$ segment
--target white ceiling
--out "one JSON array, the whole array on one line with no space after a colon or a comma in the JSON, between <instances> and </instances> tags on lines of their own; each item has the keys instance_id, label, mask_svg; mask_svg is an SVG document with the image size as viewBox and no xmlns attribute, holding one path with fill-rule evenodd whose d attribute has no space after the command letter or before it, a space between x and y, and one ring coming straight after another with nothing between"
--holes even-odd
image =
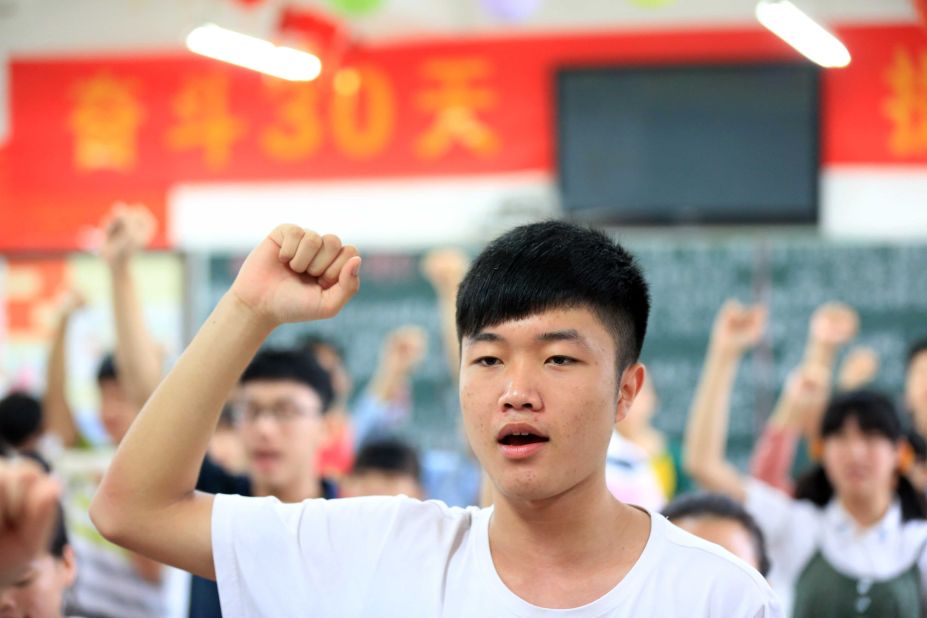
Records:
<instances>
[{"instance_id":1,"label":"white ceiling","mask_svg":"<svg viewBox=\"0 0 927 618\"><path fill-rule=\"evenodd\" d=\"M243 9L237 0L0 0L0 55L41 55L66 53L157 50L179 48L188 29L204 21L216 21L264 35L272 33L275 12L285 3L281 0L267 0L257 9ZM487 4L507 0L382 0L383 5L372 14L351 20L351 29L371 41L439 34L446 35L498 32L522 32L564 30L641 29L753 23L754 0L534 0L539 6L531 17L518 24L502 22L483 7ZM916 19L911 0L792 0L826 22L893 21ZM326 9L328 0L292 0L286 3ZM644 4L661 5L645 9Z\"/></svg>"}]
</instances>

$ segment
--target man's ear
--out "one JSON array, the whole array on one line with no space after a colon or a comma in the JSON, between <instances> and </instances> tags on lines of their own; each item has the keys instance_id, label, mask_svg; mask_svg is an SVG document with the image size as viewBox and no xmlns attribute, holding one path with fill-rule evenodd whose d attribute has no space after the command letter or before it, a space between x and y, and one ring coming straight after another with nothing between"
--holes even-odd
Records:
<instances>
[{"instance_id":1,"label":"man's ear","mask_svg":"<svg viewBox=\"0 0 927 618\"><path fill-rule=\"evenodd\" d=\"M619 422L626 417L636 397L641 390L643 386L646 375L646 370L644 364L637 362L624 369L620 378L618 390L618 398L615 421Z\"/></svg>"}]
</instances>

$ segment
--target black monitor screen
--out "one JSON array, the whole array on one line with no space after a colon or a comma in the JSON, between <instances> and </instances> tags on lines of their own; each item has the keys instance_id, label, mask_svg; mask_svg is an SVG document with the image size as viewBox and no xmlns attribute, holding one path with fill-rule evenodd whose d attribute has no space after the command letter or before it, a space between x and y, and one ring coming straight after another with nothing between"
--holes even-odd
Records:
<instances>
[{"instance_id":1,"label":"black monitor screen","mask_svg":"<svg viewBox=\"0 0 927 618\"><path fill-rule=\"evenodd\" d=\"M607 223L804 223L817 221L819 151L818 126L818 69L807 65L771 65L563 69L557 75L558 175L564 209L576 219Z\"/></svg>"}]
</instances>

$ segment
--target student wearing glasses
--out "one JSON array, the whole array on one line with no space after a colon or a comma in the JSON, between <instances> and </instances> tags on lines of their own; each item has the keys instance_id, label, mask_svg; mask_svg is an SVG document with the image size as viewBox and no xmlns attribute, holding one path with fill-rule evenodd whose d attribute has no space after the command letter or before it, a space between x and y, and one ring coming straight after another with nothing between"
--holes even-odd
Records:
<instances>
[{"instance_id":1,"label":"student wearing glasses","mask_svg":"<svg viewBox=\"0 0 927 618\"><path fill-rule=\"evenodd\" d=\"M249 475L231 474L207 457L202 465L196 487L200 491L215 494L235 494L247 496L273 496L284 502L297 502L312 498L334 498L336 492L334 486L321 477L316 469L316 453L325 436L324 415L329 411L333 398L333 388L328 373L306 352L299 350L280 350L266 349L257 354L242 375L231 408L235 426L244 448ZM206 618L221 616L218 593L215 582L195 576L191 589L190 616Z\"/></svg>"}]
</instances>

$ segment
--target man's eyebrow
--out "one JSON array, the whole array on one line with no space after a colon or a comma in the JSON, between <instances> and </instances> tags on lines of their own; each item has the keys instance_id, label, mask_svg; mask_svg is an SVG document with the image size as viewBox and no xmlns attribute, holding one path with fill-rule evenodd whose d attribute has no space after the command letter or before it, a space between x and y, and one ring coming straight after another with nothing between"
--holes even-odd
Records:
<instances>
[{"instance_id":1,"label":"man's eyebrow","mask_svg":"<svg viewBox=\"0 0 927 618\"><path fill-rule=\"evenodd\" d=\"M504 340L504 338L497 334L491 332L481 331L467 338L473 343L482 342L499 342Z\"/></svg>"},{"instance_id":2,"label":"man's eyebrow","mask_svg":"<svg viewBox=\"0 0 927 618\"><path fill-rule=\"evenodd\" d=\"M547 342L548 341L580 340L579 332L574 329L565 329L567 330L548 331L537 336L538 340Z\"/></svg>"},{"instance_id":3,"label":"man's eyebrow","mask_svg":"<svg viewBox=\"0 0 927 618\"><path fill-rule=\"evenodd\" d=\"M582 337L578 331L574 329L567 329L563 330L552 331L543 333L537 336L537 340L543 342L558 342L563 341L574 342L588 348L589 347L588 343L584 337Z\"/></svg>"}]
</instances>

